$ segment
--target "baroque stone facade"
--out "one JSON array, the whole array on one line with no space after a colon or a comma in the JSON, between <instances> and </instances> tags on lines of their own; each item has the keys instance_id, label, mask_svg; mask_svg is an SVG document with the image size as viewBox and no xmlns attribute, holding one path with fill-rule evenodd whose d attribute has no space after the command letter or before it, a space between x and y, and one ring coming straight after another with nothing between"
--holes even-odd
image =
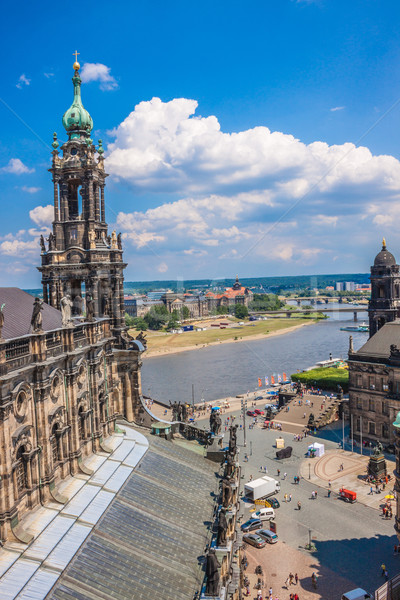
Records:
<instances>
[{"instance_id":1,"label":"baroque stone facade","mask_svg":"<svg viewBox=\"0 0 400 600\"><path fill-rule=\"evenodd\" d=\"M349 354L349 409L354 438L358 441L380 441L385 445L393 445L395 441L395 434L392 424L400 408L400 322L399 318L400 304L400 281L399 268L394 257L387 249L385 239L381 250L377 255L371 268L371 286L372 290L369 308L370 336L368 341L355 353L351 343Z\"/></svg>"},{"instance_id":2,"label":"baroque stone facade","mask_svg":"<svg viewBox=\"0 0 400 600\"><path fill-rule=\"evenodd\" d=\"M104 170L103 149L100 141L96 149L89 135L94 124L81 102L80 91L79 63L74 64L74 102L62 119L69 138L61 147L62 155L58 151L58 142L54 134L52 172L54 188L54 222L47 244L41 239L43 302L15 288L0 288L0 304L4 304L0 313L0 442L1 461L0 482L0 540L14 537L27 542L30 536L18 524L24 511L50 499L64 501L56 485L68 475L88 471L83 459L104 446L103 439L114 431L116 419L121 418L143 424L150 418L141 402L140 359L144 339L134 340L128 336L124 325L123 276L124 265L120 238L114 231L109 237L105 214L104 188L107 175Z\"/></svg>"}]
</instances>

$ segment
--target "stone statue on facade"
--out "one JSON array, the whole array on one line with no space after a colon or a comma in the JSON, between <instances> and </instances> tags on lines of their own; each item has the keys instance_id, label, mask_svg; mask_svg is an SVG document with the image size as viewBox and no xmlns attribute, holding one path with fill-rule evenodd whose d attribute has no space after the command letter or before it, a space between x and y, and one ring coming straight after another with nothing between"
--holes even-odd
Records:
<instances>
[{"instance_id":1,"label":"stone statue on facade","mask_svg":"<svg viewBox=\"0 0 400 600\"><path fill-rule=\"evenodd\" d=\"M90 249L95 249L96 247L95 240L96 242L96 235L95 231L91 230L88 231L88 235L89 245Z\"/></svg>"},{"instance_id":2,"label":"stone statue on facade","mask_svg":"<svg viewBox=\"0 0 400 600\"><path fill-rule=\"evenodd\" d=\"M187 408L186 403L183 403L181 409L181 420L184 422L186 422L187 418Z\"/></svg>"},{"instance_id":3,"label":"stone statue on facade","mask_svg":"<svg viewBox=\"0 0 400 600\"><path fill-rule=\"evenodd\" d=\"M218 560L214 549L210 549L208 552L206 562L206 587L205 594L209 596L217 596L218 594L219 580L220 578L218 569L222 566L221 565Z\"/></svg>"},{"instance_id":4,"label":"stone statue on facade","mask_svg":"<svg viewBox=\"0 0 400 600\"><path fill-rule=\"evenodd\" d=\"M143 344L144 347L147 347L147 340L146 336L143 331L140 331L140 332L136 337L135 339L139 341Z\"/></svg>"},{"instance_id":5,"label":"stone statue on facade","mask_svg":"<svg viewBox=\"0 0 400 600\"><path fill-rule=\"evenodd\" d=\"M177 421L178 419L178 404L175 400L175 402L171 404L171 401L170 403L172 411L172 419L173 421Z\"/></svg>"},{"instance_id":6,"label":"stone statue on facade","mask_svg":"<svg viewBox=\"0 0 400 600\"><path fill-rule=\"evenodd\" d=\"M42 318L43 302L40 298L36 297L33 305L33 309L31 321L31 329L33 333L39 333L43 331L42 324Z\"/></svg>"},{"instance_id":7,"label":"stone statue on facade","mask_svg":"<svg viewBox=\"0 0 400 600\"><path fill-rule=\"evenodd\" d=\"M228 452L226 460L227 462L225 472L225 477L229 478L233 476L235 471L235 460L234 455Z\"/></svg>"},{"instance_id":8,"label":"stone statue on facade","mask_svg":"<svg viewBox=\"0 0 400 600\"><path fill-rule=\"evenodd\" d=\"M233 482L233 480L228 479L230 478L225 477L222 481L222 504L224 508L228 508L232 501L232 493L231 482Z\"/></svg>"},{"instance_id":9,"label":"stone statue on facade","mask_svg":"<svg viewBox=\"0 0 400 600\"><path fill-rule=\"evenodd\" d=\"M209 419L209 424L210 432L213 433L214 433L214 426L216 414L215 411L211 411Z\"/></svg>"},{"instance_id":10,"label":"stone statue on facade","mask_svg":"<svg viewBox=\"0 0 400 600\"><path fill-rule=\"evenodd\" d=\"M118 249L118 245L116 231L114 230L111 235L111 248L114 249Z\"/></svg>"},{"instance_id":11,"label":"stone statue on facade","mask_svg":"<svg viewBox=\"0 0 400 600\"><path fill-rule=\"evenodd\" d=\"M5 319L4 314L5 303L2 303L0 307L0 341L2 338L2 331L4 324Z\"/></svg>"},{"instance_id":12,"label":"stone statue on facade","mask_svg":"<svg viewBox=\"0 0 400 600\"><path fill-rule=\"evenodd\" d=\"M118 233L117 238L117 245L119 250L122 250L122 242L121 233Z\"/></svg>"},{"instance_id":13,"label":"stone statue on facade","mask_svg":"<svg viewBox=\"0 0 400 600\"><path fill-rule=\"evenodd\" d=\"M229 453L236 454L237 446L237 432L238 426L237 424L235 425L230 427L229 452L231 452Z\"/></svg>"},{"instance_id":14,"label":"stone statue on facade","mask_svg":"<svg viewBox=\"0 0 400 600\"><path fill-rule=\"evenodd\" d=\"M71 322L72 301L70 296L71 295L67 294L65 296L61 298L60 302L60 306L62 315L62 326L65 327L70 327L72 323Z\"/></svg>"},{"instance_id":15,"label":"stone statue on facade","mask_svg":"<svg viewBox=\"0 0 400 600\"><path fill-rule=\"evenodd\" d=\"M48 245L49 252L50 251L55 250L55 237L53 233L51 231L48 238L49 247Z\"/></svg>"},{"instance_id":16,"label":"stone statue on facade","mask_svg":"<svg viewBox=\"0 0 400 600\"><path fill-rule=\"evenodd\" d=\"M40 237L40 243L41 251L42 253L46 252L46 250L44 238L42 234Z\"/></svg>"},{"instance_id":17,"label":"stone statue on facade","mask_svg":"<svg viewBox=\"0 0 400 600\"><path fill-rule=\"evenodd\" d=\"M73 306L72 311L73 315L78 316L82 315L83 309L83 301L82 297L78 294L74 299L73 302Z\"/></svg>"},{"instance_id":18,"label":"stone statue on facade","mask_svg":"<svg viewBox=\"0 0 400 600\"><path fill-rule=\"evenodd\" d=\"M110 316L109 315L109 301L107 296L105 294L102 299L102 313L104 317Z\"/></svg>"},{"instance_id":19,"label":"stone statue on facade","mask_svg":"<svg viewBox=\"0 0 400 600\"><path fill-rule=\"evenodd\" d=\"M228 526L226 517L225 512L225 508L221 508L219 515L218 521L217 544L218 547L226 546L227 536L227 530Z\"/></svg>"},{"instance_id":20,"label":"stone statue on facade","mask_svg":"<svg viewBox=\"0 0 400 600\"><path fill-rule=\"evenodd\" d=\"M89 293L87 294L86 295L86 317L87 321L91 322L94 321L94 305L93 296Z\"/></svg>"}]
</instances>

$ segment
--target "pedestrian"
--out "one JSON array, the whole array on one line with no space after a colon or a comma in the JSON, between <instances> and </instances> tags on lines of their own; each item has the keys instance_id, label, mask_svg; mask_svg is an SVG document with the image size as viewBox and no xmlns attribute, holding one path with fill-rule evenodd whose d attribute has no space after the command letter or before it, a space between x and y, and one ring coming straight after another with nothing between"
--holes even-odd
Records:
<instances>
[{"instance_id":1,"label":"pedestrian","mask_svg":"<svg viewBox=\"0 0 400 600\"><path fill-rule=\"evenodd\" d=\"M286 504L287 502L287 500L288 496L286 492L284 495L284 500Z\"/></svg>"},{"instance_id":2,"label":"pedestrian","mask_svg":"<svg viewBox=\"0 0 400 600\"><path fill-rule=\"evenodd\" d=\"M328 486L330 489L331 487L331 482L329 479Z\"/></svg>"},{"instance_id":3,"label":"pedestrian","mask_svg":"<svg viewBox=\"0 0 400 600\"><path fill-rule=\"evenodd\" d=\"M315 491L312 491L311 496L312 499L315 499Z\"/></svg>"},{"instance_id":4,"label":"pedestrian","mask_svg":"<svg viewBox=\"0 0 400 600\"><path fill-rule=\"evenodd\" d=\"M373 493L373 489L371 485L369 494L372 495Z\"/></svg>"},{"instance_id":5,"label":"pedestrian","mask_svg":"<svg viewBox=\"0 0 400 600\"><path fill-rule=\"evenodd\" d=\"M381 576L384 576L386 569L386 567L384 563L382 563L381 568Z\"/></svg>"},{"instance_id":6,"label":"pedestrian","mask_svg":"<svg viewBox=\"0 0 400 600\"><path fill-rule=\"evenodd\" d=\"M289 501L290 503L292 499L292 495L290 494L289 494Z\"/></svg>"},{"instance_id":7,"label":"pedestrian","mask_svg":"<svg viewBox=\"0 0 400 600\"><path fill-rule=\"evenodd\" d=\"M266 475L268 472L267 466L264 467L265 473Z\"/></svg>"},{"instance_id":8,"label":"pedestrian","mask_svg":"<svg viewBox=\"0 0 400 600\"><path fill-rule=\"evenodd\" d=\"M269 590L269 595L271 599L273 595L272 587L270 587Z\"/></svg>"},{"instance_id":9,"label":"pedestrian","mask_svg":"<svg viewBox=\"0 0 400 600\"><path fill-rule=\"evenodd\" d=\"M298 510L301 510L301 502L299 501L297 502Z\"/></svg>"},{"instance_id":10,"label":"pedestrian","mask_svg":"<svg viewBox=\"0 0 400 600\"><path fill-rule=\"evenodd\" d=\"M317 499L317 491L315 491L315 499Z\"/></svg>"},{"instance_id":11,"label":"pedestrian","mask_svg":"<svg viewBox=\"0 0 400 600\"><path fill-rule=\"evenodd\" d=\"M327 497L330 498L331 494L331 489L328 489L328 492Z\"/></svg>"},{"instance_id":12,"label":"pedestrian","mask_svg":"<svg viewBox=\"0 0 400 600\"><path fill-rule=\"evenodd\" d=\"M287 476L287 475L286 471L283 476L284 481L285 480Z\"/></svg>"},{"instance_id":13,"label":"pedestrian","mask_svg":"<svg viewBox=\"0 0 400 600\"><path fill-rule=\"evenodd\" d=\"M299 580L297 572L295 574L295 578L296 586L298 584L298 580Z\"/></svg>"},{"instance_id":14,"label":"pedestrian","mask_svg":"<svg viewBox=\"0 0 400 600\"><path fill-rule=\"evenodd\" d=\"M299 600L299 597L297 593L295 593L293 597L293 600Z\"/></svg>"},{"instance_id":15,"label":"pedestrian","mask_svg":"<svg viewBox=\"0 0 400 600\"><path fill-rule=\"evenodd\" d=\"M384 574L385 578L385 581L388 581L388 572L386 569Z\"/></svg>"},{"instance_id":16,"label":"pedestrian","mask_svg":"<svg viewBox=\"0 0 400 600\"><path fill-rule=\"evenodd\" d=\"M277 472L278 478L280 475L280 470L278 467Z\"/></svg>"}]
</instances>

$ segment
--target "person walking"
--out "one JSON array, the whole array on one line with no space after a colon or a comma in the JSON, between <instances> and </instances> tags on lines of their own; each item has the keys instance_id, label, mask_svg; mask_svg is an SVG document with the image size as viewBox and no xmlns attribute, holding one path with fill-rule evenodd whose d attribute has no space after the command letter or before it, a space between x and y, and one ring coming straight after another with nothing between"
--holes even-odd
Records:
<instances>
[{"instance_id":1,"label":"person walking","mask_svg":"<svg viewBox=\"0 0 400 600\"><path fill-rule=\"evenodd\" d=\"M301 502L299 501L297 502L298 510L301 510Z\"/></svg>"},{"instance_id":2,"label":"person walking","mask_svg":"<svg viewBox=\"0 0 400 600\"><path fill-rule=\"evenodd\" d=\"M289 502L293 501L292 500L292 496L293 495L289 494Z\"/></svg>"},{"instance_id":3,"label":"person walking","mask_svg":"<svg viewBox=\"0 0 400 600\"><path fill-rule=\"evenodd\" d=\"M287 475L286 471L283 476L284 481L285 480L287 476Z\"/></svg>"},{"instance_id":4,"label":"person walking","mask_svg":"<svg viewBox=\"0 0 400 600\"><path fill-rule=\"evenodd\" d=\"M331 482L329 479L328 486L330 489L331 487Z\"/></svg>"},{"instance_id":5,"label":"person walking","mask_svg":"<svg viewBox=\"0 0 400 600\"><path fill-rule=\"evenodd\" d=\"M280 474L280 470L278 467L277 471L277 475L279 478Z\"/></svg>"},{"instance_id":6,"label":"person walking","mask_svg":"<svg viewBox=\"0 0 400 600\"><path fill-rule=\"evenodd\" d=\"M382 563L381 568L381 576L384 576L385 575L386 567L384 563Z\"/></svg>"}]
</instances>

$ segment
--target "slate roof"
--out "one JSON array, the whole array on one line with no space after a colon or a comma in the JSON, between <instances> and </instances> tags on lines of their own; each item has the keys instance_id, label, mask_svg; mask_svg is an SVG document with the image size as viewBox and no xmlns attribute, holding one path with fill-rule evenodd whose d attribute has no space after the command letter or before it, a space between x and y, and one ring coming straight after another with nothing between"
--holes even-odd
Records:
<instances>
[{"instance_id":1,"label":"slate roof","mask_svg":"<svg viewBox=\"0 0 400 600\"><path fill-rule=\"evenodd\" d=\"M208 525L212 522L215 503L211 492L217 490L218 482L215 463L208 462L203 456L176 444L153 436L148 436L150 447L140 464L132 474L103 517L48 595L47 600L148 600L153 597L165 600L189 600L201 588L203 573L200 559L211 535Z\"/></svg>"},{"instance_id":2,"label":"slate roof","mask_svg":"<svg viewBox=\"0 0 400 600\"><path fill-rule=\"evenodd\" d=\"M4 310L4 324L1 336L5 339L17 338L29 334L34 301L34 297L21 289L13 287L0 287L0 305L5 304ZM61 327L61 312L47 304L43 303L43 309L42 313L43 321L43 329L47 331L59 328Z\"/></svg>"},{"instance_id":3,"label":"slate roof","mask_svg":"<svg viewBox=\"0 0 400 600\"><path fill-rule=\"evenodd\" d=\"M358 357L366 356L389 357L390 353L390 346L394 344L400 347L400 319L387 323L372 336L355 354Z\"/></svg>"}]
</instances>

